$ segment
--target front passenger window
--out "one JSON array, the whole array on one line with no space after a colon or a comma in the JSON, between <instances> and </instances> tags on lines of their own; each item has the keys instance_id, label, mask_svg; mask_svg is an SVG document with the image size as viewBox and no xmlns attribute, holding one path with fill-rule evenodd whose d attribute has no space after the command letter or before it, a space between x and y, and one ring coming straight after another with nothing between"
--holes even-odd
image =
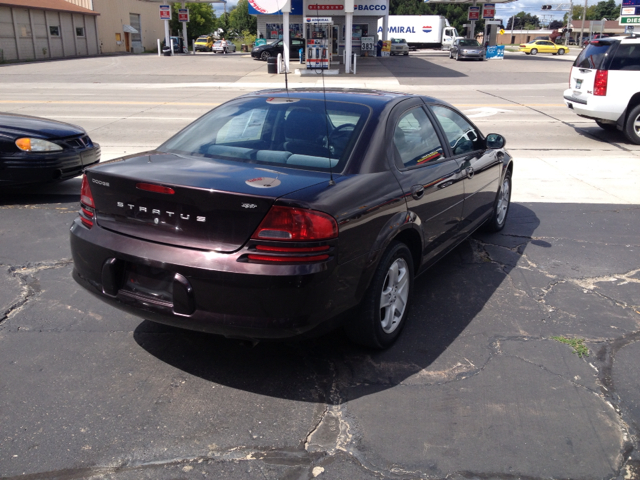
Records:
<instances>
[{"instance_id":1,"label":"front passenger window","mask_svg":"<svg viewBox=\"0 0 640 480\"><path fill-rule=\"evenodd\" d=\"M475 128L465 119L461 115L447 107L435 105L431 107L442 127L447 137L447 139L454 155L459 155L471 152L482 148L482 140Z\"/></svg>"}]
</instances>

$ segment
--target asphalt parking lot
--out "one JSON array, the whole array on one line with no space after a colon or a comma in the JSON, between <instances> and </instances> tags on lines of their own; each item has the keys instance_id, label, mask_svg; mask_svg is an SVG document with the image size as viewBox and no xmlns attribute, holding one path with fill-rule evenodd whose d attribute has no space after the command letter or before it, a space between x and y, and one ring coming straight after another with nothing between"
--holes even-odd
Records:
<instances>
[{"instance_id":1,"label":"asphalt parking lot","mask_svg":"<svg viewBox=\"0 0 640 480\"><path fill-rule=\"evenodd\" d=\"M158 325L113 310L88 294L72 281L68 229L78 210L79 180L0 194L0 478L112 478L123 479L228 478L329 479L412 478L457 479L640 479L640 166L640 148L574 115L561 102L572 58L513 54L497 62L454 62L441 52L419 52L407 58L365 59L358 66L361 75L325 78L326 84L419 92L446 99L472 117L484 133L502 132L515 159L513 204L504 232L475 235L417 280L412 314L400 340L386 352L374 352L350 345L339 331L313 341L251 344ZM102 145L105 159L153 148L212 107L250 90L282 86L282 76L266 75L266 64L238 55L108 57L0 66L0 110L48 117L81 125ZM290 75L291 86L318 86L322 80Z\"/></svg>"}]
</instances>

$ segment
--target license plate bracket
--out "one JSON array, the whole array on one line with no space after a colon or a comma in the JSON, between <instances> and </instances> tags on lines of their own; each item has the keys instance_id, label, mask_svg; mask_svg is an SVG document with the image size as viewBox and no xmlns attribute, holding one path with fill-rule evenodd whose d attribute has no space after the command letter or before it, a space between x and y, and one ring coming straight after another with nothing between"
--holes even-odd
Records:
<instances>
[{"instance_id":1,"label":"license plate bracket","mask_svg":"<svg viewBox=\"0 0 640 480\"><path fill-rule=\"evenodd\" d=\"M141 296L172 303L173 301L173 286L174 274L168 271L161 269L133 263L126 263L125 270L124 283L122 289Z\"/></svg>"}]
</instances>

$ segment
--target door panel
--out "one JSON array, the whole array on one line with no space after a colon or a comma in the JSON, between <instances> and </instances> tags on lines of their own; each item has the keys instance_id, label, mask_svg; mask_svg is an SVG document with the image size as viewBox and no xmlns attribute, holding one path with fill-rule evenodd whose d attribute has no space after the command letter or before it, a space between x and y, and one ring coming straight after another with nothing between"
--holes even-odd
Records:
<instances>
[{"instance_id":1,"label":"door panel","mask_svg":"<svg viewBox=\"0 0 640 480\"><path fill-rule=\"evenodd\" d=\"M464 219L463 230L474 229L490 212L498 190L501 163L498 150L487 149L484 141L476 127L459 113L445 106L433 105L432 109L444 131L455 158L459 161L462 174L464 178L464 203L462 215Z\"/></svg>"},{"instance_id":2,"label":"door panel","mask_svg":"<svg viewBox=\"0 0 640 480\"><path fill-rule=\"evenodd\" d=\"M405 195L408 209L419 217L424 238L423 253L423 263L447 249L451 244L459 229L464 196L463 174L458 161L445 156L445 151L442 146L442 140L422 105L400 111L395 117L390 129L394 137L389 141L396 167L394 170Z\"/></svg>"}]
</instances>

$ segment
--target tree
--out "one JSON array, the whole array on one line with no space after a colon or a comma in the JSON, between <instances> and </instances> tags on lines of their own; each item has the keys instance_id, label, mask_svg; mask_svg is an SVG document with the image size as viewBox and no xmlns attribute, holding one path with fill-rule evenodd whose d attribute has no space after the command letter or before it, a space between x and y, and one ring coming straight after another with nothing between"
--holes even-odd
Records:
<instances>
[{"instance_id":1,"label":"tree","mask_svg":"<svg viewBox=\"0 0 640 480\"><path fill-rule=\"evenodd\" d=\"M617 19L620 15L621 5L616 4L615 0L608 0L604 1L599 1L594 10L595 20L600 20L604 18L609 20L613 20Z\"/></svg>"},{"instance_id":2,"label":"tree","mask_svg":"<svg viewBox=\"0 0 640 480\"><path fill-rule=\"evenodd\" d=\"M257 21L256 17L249 14L248 9L248 0L239 0L235 8L232 9L229 16L229 26L235 33L239 34L245 31L249 31L249 34L255 35L257 31Z\"/></svg>"},{"instance_id":3,"label":"tree","mask_svg":"<svg viewBox=\"0 0 640 480\"><path fill-rule=\"evenodd\" d=\"M514 20L514 16L510 17L507 23L506 30L517 29L522 29L529 30L538 29L540 24L540 20L537 16L526 13L523 11L516 14ZM515 24L512 28L512 21Z\"/></svg>"},{"instance_id":4,"label":"tree","mask_svg":"<svg viewBox=\"0 0 640 480\"><path fill-rule=\"evenodd\" d=\"M564 24L564 22L558 20L555 20L551 21L548 28L552 30L563 28Z\"/></svg>"},{"instance_id":5,"label":"tree","mask_svg":"<svg viewBox=\"0 0 640 480\"><path fill-rule=\"evenodd\" d=\"M232 28L230 22L230 12L226 12L218 18L217 23L217 28L221 31L220 35L228 40L235 38L235 33Z\"/></svg>"},{"instance_id":6,"label":"tree","mask_svg":"<svg viewBox=\"0 0 640 480\"><path fill-rule=\"evenodd\" d=\"M211 4L205 3L187 3L186 6L189 10L190 20L187 24L187 33L190 41L202 35L206 35L215 31L216 27L216 17ZM170 28L172 32L176 32L181 36L182 28L182 22L178 22L178 10L182 7L182 3L174 3L172 17L170 21Z\"/></svg>"}]
</instances>

